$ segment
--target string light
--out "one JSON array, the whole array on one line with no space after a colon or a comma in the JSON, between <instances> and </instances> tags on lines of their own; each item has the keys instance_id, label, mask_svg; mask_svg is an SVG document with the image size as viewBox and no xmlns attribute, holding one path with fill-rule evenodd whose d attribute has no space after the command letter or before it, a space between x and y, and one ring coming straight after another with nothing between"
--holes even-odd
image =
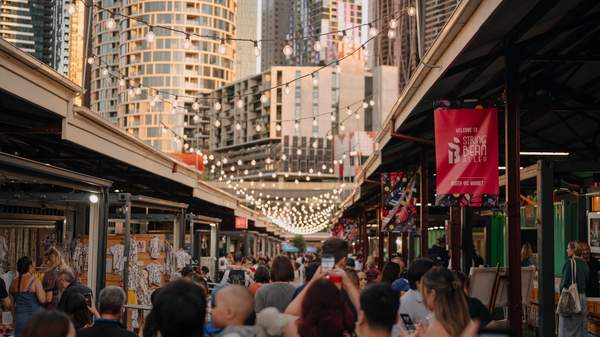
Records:
<instances>
[{"instance_id":1,"label":"string light","mask_svg":"<svg viewBox=\"0 0 600 337\"><path fill-rule=\"evenodd\" d=\"M154 32L153 31L151 27L146 34L145 38L148 43L153 43L155 41L155 37L156 37Z\"/></svg>"},{"instance_id":2,"label":"string light","mask_svg":"<svg viewBox=\"0 0 600 337\"><path fill-rule=\"evenodd\" d=\"M94 63L94 57L89 57L87 58L87 62L90 66L91 65Z\"/></svg>"},{"instance_id":3,"label":"string light","mask_svg":"<svg viewBox=\"0 0 600 337\"><path fill-rule=\"evenodd\" d=\"M225 43L224 39L222 39L221 38L220 43L218 47L218 53L221 54L225 54L226 50Z\"/></svg>"},{"instance_id":4,"label":"string light","mask_svg":"<svg viewBox=\"0 0 600 337\"><path fill-rule=\"evenodd\" d=\"M106 23L106 27L107 29L112 31L113 30L116 28L116 23L115 19L111 16L107 21Z\"/></svg>"},{"instance_id":5,"label":"string light","mask_svg":"<svg viewBox=\"0 0 600 337\"><path fill-rule=\"evenodd\" d=\"M218 101L216 102L215 102L213 107L215 111L220 111L222 106L220 102Z\"/></svg>"},{"instance_id":6,"label":"string light","mask_svg":"<svg viewBox=\"0 0 600 337\"><path fill-rule=\"evenodd\" d=\"M254 56L258 57L259 56L261 51L258 45L258 42L257 41L253 41L253 48L254 46L253 50Z\"/></svg>"},{"instance_id":7,"label":"string light","mask_svg":"<svg viewBox=\"0 0 600 337\"><path fill-rule=\"evenodd\" d=\"M74 3L69 3L66 8L67 10L67 14L70 16L74 15L76 11L76 7Z\"/></svg>"},{"instance_id":8,"label":"string light","mask_svg":"<svg viewBox=\"0 0 600 337\"><path fill-rule=\"evenodd\" d=\"M286 83L284 88L284 92L287 96L290 92L290 87L288 83Z\"/></svg>"},{"instance_id":9,"label":"string light","mask_svg":"<svg viewBox=\"0 0 600 337\"><path fill-rule=\"evenodd\" d=\"M334 122L336 121L336 118L334 114L332 113L330 117L331 121Z\"/></svg>"},{"instance_id":10,"label":"string light","mask_svg":"<svg viewBox=\"0 0 600 337\"><path fill-rule=\"evenodd\" d=\"M318 40L314 42L313 47L314 51L316 52L320 52L321 48L321 44L319 40Z\"/></svg>"},{"instance_id":11,"label":"string light","mask_svg":"<svg viewBox=\"0 0 600 337\"><path fill-rule=\"evenodd\" d=\"M192 109L195 111L198 111L200 107L200 104L196 101L194 101L192 105Z\"/></svg>"},{"instance_id":12,"label":"string light","mask_svg":"<svg viewBox=\"0 0 600 337\"><path fill-rule=\"evenodd\" d=\"M393 19L390 19L389 23L389 27L392 29L396 29L398 26L398 22L395 18L391 18Z\"/></svg>"},{"instance_id":13,"label":"string light","mask_svg":"<svg viewBox=\"0 0 600 337\"><path fill-rule=\"evenodd\" d=\"M240 131L242 128L241 124L238 122L237 124L236 122L235 129L238 131Z\"/></svg>"},{"instance_id":14,"label":"string light","mask_svg":"<svg viewBox=\"0 0 600 337\"><path fill-rule=\"evenodd\" d=\"M396 31L392 29L388 30L388 31L387 35L389 39L394 39L396 36Z\"/></svg>"},{"instance_id":15,"label":"string light","mask_svg":"<svg viewBox=\"0 0 600 337\"><path fill-rule=\"evenodd\" d=\"M416 8L414 7L408 7L407 10L407 15L411 16L411 17L416 15Z\"/></svg>"},{"instance_id":16,"label":"string light","mask_svg":"<svg viewBox=\"0 0 600 337\"><path fill-rule=\"evenodd\" d=\"M378 35L379 32L377 28L371 23L369 23L369 26L368 33L370 37L374 37Z\"/></svg>"},{"instance_id":17,"label":"string light","mask_svg":"<svg viewBox=\"0 0 600 337\"><path fill-rule=\"evenodd\" d=\"M276 126L276 131L278 131L278 132L282 130L281 124L277 123Z\"/></svg>"},{"instance_id":18,"label":"string light","mask_svg":"<svg viewBox=\"0 0 600 337\"><path fill-rule=\"evenodd\" d=\"M292 56L293 52L293 48L290 46L289 42L284 46L282 51L285 57L288 59Z\"/></svg>"},{"instance_id":19,"label":"string light","mask_svg":"<svg viewBox=\"0 0 600 337\"><path fill-rule=\"evenodd\" d=\"M243 108L244 106L244 100L241 98L238 99L236 104L238 108Z\"/></svg>"},{"instance_id":20,"label":"string light","mask_svg":"<svg viewBox=\"0 0 600 337\"><path fill-rule=\"evenodd\" d=\"M214 126L217 127L217 128L221 126L221 122L219 120L215 120L214 122Z\"/></svg>"},{"instance_id":21,"label":"string light","mask_svg":"<svg viewBox=\"0 0 600 337\"><path fill-rule=\"evenodd\" d=\"M264 104L268 101L268 96L264 93L262 94L261 94L260 98L260 102Z\"/></svg>"},{"instance_id":22,"label":"string light","mask_svg":"<svg viewBox=\"0 0 600 337\"><path fill-rule=\"evenodd\" d=\"M190 49L192 45L191 39L189 34L186 34L186 36L184 42L184 49Z\"/></svg>"},{"instance_id":23,"label":"string light","mask_svg":"<svg viewBox=\"0 0 600 337\"><path fill-rule=\"evenodd\" d=\"M318 87L319 82L318 77L314 74L316 73L312 73L311 75L312 81L312 85L316 87L317 85Z\"/></svg>"}]
</instances>

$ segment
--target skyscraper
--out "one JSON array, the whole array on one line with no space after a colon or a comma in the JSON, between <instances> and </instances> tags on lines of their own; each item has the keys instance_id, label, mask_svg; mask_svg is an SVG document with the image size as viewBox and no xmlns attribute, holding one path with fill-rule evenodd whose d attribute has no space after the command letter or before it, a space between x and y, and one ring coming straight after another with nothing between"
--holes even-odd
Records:
<instances>
[{"instance_id":1,"label":"skyscraper","mask_svg":"<svg viewBox=\"0 0 600 337\"><path fill-rule=\"evenodd\" d=\"M237 0L219 0L212 3L181 0L170 1L104 2L105 10L94 9L92 27L92 51L95 57L91 70L91 108L157 149L167 152L180 152L183 146L174 135L182 135L192 113L195 99L204 93L227 84L235 78L236 43L228 39L236 37L236 26ZM118 15L111 16L108 10L132 16L130 20L120 20ZM187 32L189 39L182 33L163 28L163 26Z\"/></svg>"},{"instance_id":2,"label":"skyscraper","mask_svg":"<svg viewBox=\"0 0 600 337\"><path fill-rule=\"evenodd\" d=\"M360 44L361 28L349 30L342 33L317 36L323 34L340 31L362 24L362 0L337 0L323 1L301 0L289 0L291 9L290 35L296 37L293 42L294 53L292 57L292 63L298 65L315 65L329 63L337 59ZM301 38L313 35L314 38ZM315 48L316 41L319 46Z\"/></svg>"},{"instance_id":3,"label":"skyscraper","mask_svg":"<svg viewBox=\"0 0 600 337\"><path fill-rule=\"evenodd\" d=\"M261 71L265 71L272 66L289 64L282 52L285 45L285 41L290 30L291 0L281 0L277 1L267 0L261 0L261 39L266 41L261 43Z\"/></svg>"},{"instance_id":4,"label":"skyscraper","mask_svg":"<svg viewBox=\"0 0 600 337\"><path fill-rule=\"evenodd\" d=\"M259 16L258 9L259 0L244 0L239 2L238 13L244 13L241 15L237 15L236 23L237 33L237 38L241 38L245 39L254 40L258 39L258 22L257 20ZM253 44L249 43L237 43L236 48L236 80L244 78L253 75L257 74L257 57L255 54L255 49Z\"/></svg>"},{"instance_id":5,"label":"skyscraper","mask_svg":"<svg viewBox=\"0 0 600 337\"><path fill-rule=\"evenodd\" d=\"M423 28L423 54L431 47L437 36L441 31L457 6L460 0L425 0L420 2L421 8L420 8L422 15L420 16L421 24Z\"/></svg>"},{"instance_id":6,"label":"skyscraper","mask_svg":"<svg viewBox=\"0 0 600 337\"><path fill-rule=\"evenodd\" d=\"M69 29L70 19L66 12L65 7L69 0L1 0L0 5L0 36L24 51L31 54L43 62L54 68L63 75L68 75L69 61Z\"/></svg>"}]
</instances>

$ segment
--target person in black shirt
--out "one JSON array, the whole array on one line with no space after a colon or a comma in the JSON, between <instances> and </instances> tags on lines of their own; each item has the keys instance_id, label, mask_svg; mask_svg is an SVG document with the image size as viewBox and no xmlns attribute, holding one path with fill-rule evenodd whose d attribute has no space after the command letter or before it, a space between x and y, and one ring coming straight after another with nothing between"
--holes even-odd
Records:
<instances>
[{"instance_id":1,"label":"person in black shirt","mask_svg":"<svg viewBox=\"0 0 600 337\"><path fill-rule=\"evenodd\" d=\"M582 251L582 259L587 262L589 269L589 276L588 283L586 289L586 297L600 297L600 289L598 277L598 271L600 271L600 262L595 258L591 254L590 246L585 242L580 242L579 244Z\"/></svg>"},{"instance_id":2,"label":"person in black shirt","mask_svg":"<svg viewBox=\"0 0 600 337\"><path fill-rule=\"evenodd\" d=\"M472 297L468 296L469 286L469 279L464 273L460 272L455 272L458 279L461 283L466 297L468 306L469 312L471 319L476 320L480 322L480 327L484 329L486 325L492 321L492 316L490 312L487 308L479 299Z\"/></svg>"},{"instance_id":3,"label":"person in black shirt","mask_svg":"<svg viewBox=\"0 0 600 337\"><path fill-rule=\"evenodd\" d=\"M126 294L120 287L110 286L103 289L98 296L98 306L100 318L95 320L93 326L78 330L77 335L79 337L103 337L107 336L116 337L134 337L137 335L127 330L121 323L122 314L124 313L124 305L126 301Z\"/></svg>"},{"instance_id":4,"label":"person in black shirt","mask_svg":"<svg viewBox=\"0 0 600 337\"><path fill-rule=\"evenodd\" d=\"M91 290L87 287L76 281L75 276L71 270L65 269L59 273L57 282L59 288L63 290L59 301L57 306L57 310L68 313L68 308L72 307L70 301L75 301L75 294L79 294L83 295L87 302L88 307L92 307L92 300L93 294Z\"/></svg>"},{"instance_id":5,"label":"person in black shirt","mask_svg":"<svg viewBox=\"0 0 600 337\"><path fill-rule=\"evenodd\" d=\"M1 277L0 280L0 303L2 306L2 308L6 309L10 308L11 304L11 302L10 298L8 294L6 285L3 279Z\"/></svg>"},{"instance_id":6,"label":"person in black shirt","mask_svg":"<svg viewBox=\"0 0 600 337\"><path fill-rule=\"evenodd\" d=\"M448 267L450 257L448 252L445 247L445 237L441 237L437 239L437 244L434 244L428 251L428 257L433 260L436 264L441 266Z\"/></svg>"}]
</instances>

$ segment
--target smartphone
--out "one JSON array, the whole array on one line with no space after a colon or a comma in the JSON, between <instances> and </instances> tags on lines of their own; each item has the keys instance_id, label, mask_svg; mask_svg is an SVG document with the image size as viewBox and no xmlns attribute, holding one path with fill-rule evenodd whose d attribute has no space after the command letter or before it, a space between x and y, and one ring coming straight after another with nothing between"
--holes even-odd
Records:
<instances>
[{"instance_id":1,"label":"smartphone","mask_svg":"<svg viewBox=\"0 0 600 337\"><path fill-rule=\"evenodd\" d=\"M86 303L87 306L90 307L92 306L92 294L90 293L86 293L88 294L84 294L84 296Z\"/></svg>"},{"instance_id":2,"label":"smartphone","mask_svg":"<svg viewBox=\"0 0 600 337\"><path fill-rule=\"evenodd\" d=\"M502 330L487 330L483 329L485 330L480 331L477 336L480 337L512 337L513 335L510 331Z\"/></svg>"},{"instance_id":3,"label":"smartphone","mask_svg":"<svg viewBox=\"0 0 600 337\"><path fill-rule=\"evenodd\" d=\"M321 267L323 271L328 271L333 269L335 265L335 260L333 256L323 256L321 259Z\"/></svg>"},{"instance_id":4,"label":"smartphone","mask_svg":"<svg viewBox=\"0 0 600 337\"><path fill-rule=\"evenodd\" d=\"M400 314L401 318L406 330L409 332L415 331L416 329L416 327L410 316L407 314L404 313Z\"/></svg>"}]
</instances>

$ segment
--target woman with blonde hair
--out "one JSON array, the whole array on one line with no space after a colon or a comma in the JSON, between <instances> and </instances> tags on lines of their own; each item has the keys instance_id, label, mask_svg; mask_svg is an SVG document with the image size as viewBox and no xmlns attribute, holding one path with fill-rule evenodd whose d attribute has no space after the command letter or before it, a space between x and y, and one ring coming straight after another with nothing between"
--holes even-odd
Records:
<instances>
[{"instance_id":1,"label":"woman with blonde hair","mask_svg":"<svg viewBox=\"0 0 600 337\"><path fill-rule=\"evenodd\" d=\"M568 257L563 266L562 270L562 274L559 292L570 287L572 283L576 284L579 295L581 309L580 313L567 315L559 314L559 320L558 337L582 337L587 336L587 307L586 288L589 276L589 271L587 263L581 258L582 252L580 245L574 241L568 243L566 252Z\"/></svg>"},{"instance_id":2,"label":"woman with blonde hair","mask_svg":"<svg viewBox=\"0 0 600 337\"><path fill-rule=\"evenodd\" d=\"M54 311L57 307L59 299L59 295L58 280L60 272L68 268L68 267L64 260L60 251L56 247L52 247L46 252L45 256L47 261L47 267L42 281L42 285L46 294L46 298L47 308Z\"/></svg>"},{"instance_id":3,"label":"woman with blonde hair","mask_svg":"<svg viewBox=\"0 0 600 337\"><path fill-rule=\"evenodd\" d=\"M530 243L529 242L525 242L522 247L521 252L521 258L522 264L521 262L522 267L536 266L536 262L532 247Z\"/></svg>"}]
</instances>

